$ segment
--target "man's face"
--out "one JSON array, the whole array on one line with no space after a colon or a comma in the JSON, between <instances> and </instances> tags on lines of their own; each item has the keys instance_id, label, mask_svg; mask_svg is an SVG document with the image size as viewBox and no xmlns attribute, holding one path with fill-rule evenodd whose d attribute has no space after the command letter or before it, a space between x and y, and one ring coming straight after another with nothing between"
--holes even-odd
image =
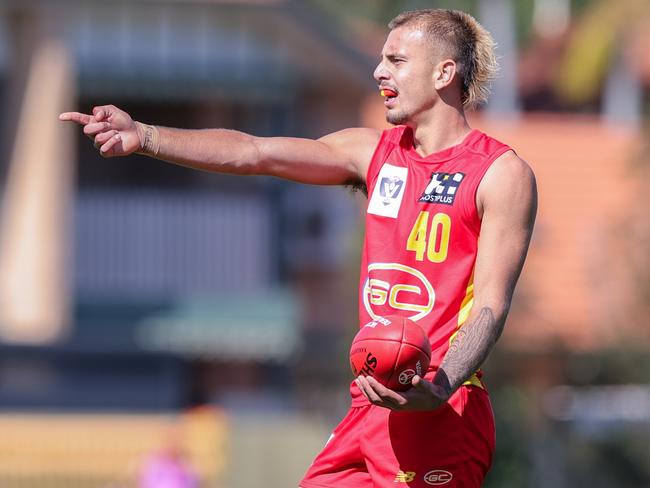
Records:
<instances>
[{"instance_id":1,"label":"man's face","mask_svg":"<svg viewBox=\"0 0 650 488\"><path fill-rule=\"evenodd\" d=\"M386 118L389 123L415 125L421 117L420 116L434 105L438 97L434 85L434 72L436 68L430 43L425 34L415 26L406 25L395 29L390 32L382 50L382 58L374 73L374 77L378 82L380 89L388 89L390 95L394 92L397 96L386 96L384 104L387 109Z\"/></svg>"}]
</instances>

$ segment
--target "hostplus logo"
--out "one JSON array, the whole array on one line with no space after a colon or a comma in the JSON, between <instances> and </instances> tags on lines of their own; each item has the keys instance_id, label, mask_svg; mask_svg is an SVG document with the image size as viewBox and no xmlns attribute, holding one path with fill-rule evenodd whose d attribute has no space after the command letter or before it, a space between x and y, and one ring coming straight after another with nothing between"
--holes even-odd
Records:
<instances>
[{"instance_id":1,"label":"hostplus logo","mask_svg":"<svg viewBox=\"0 0 650 488\"><path fill-rule=\"evenodd\" d=\"M452 205L459 187L465 176L465 174L458 172L452 174L447 173L436 172L432 173L430 181L418 201L425 203L434 203Z\"/></svg>"}]
</instances>

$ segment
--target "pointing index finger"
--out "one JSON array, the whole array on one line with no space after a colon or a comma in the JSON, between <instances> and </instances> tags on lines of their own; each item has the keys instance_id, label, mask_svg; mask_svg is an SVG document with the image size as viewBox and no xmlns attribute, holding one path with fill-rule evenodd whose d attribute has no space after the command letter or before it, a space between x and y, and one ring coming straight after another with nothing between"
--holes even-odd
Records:
<instances>
[{"instance_id":1,"label":"pointing index finger","mask_svg":"<svg viewBox=\"0 0 650 488\"><path fill-rule=\"evenodd\" d=\"M91 120L91 115L84 114L79 112L64 112L59 115L59 120L64 121L70 121L78 123L83 125L88 124Z\"/></svg>"}]
</instances>

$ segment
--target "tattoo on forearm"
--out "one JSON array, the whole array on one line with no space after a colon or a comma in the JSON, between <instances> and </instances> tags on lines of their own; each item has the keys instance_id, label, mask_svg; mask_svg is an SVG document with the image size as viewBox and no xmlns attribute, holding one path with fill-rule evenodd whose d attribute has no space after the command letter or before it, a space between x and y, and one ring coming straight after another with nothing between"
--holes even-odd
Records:
<instances>
[{"instance_id":1,"label":"tattoo on forearm","mask_svg":"<svg viewBox=\"0 0 650 488\"><path fill-rule=\"evenodd\" d=\"M436 374L434 382L445 389L449 395L454 391L475 372L485 359L501 333L505 320L496 321L493 311L489 307L484 307L479 312L477 317L469 323L464 324L459 330Z\"/></svg>"}]
</instances>

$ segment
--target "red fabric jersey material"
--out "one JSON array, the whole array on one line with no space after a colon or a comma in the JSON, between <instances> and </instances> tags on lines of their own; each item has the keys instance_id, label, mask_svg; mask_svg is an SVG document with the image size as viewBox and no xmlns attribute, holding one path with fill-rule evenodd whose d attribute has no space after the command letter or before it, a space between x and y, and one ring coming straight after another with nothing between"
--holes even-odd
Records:
<instances>
[{"instance_id":1,"label":"red fabric jersey material","mask_svg":"<svg viewBox=\"0 0 650 488\"><path fill-rule=\"evenodd\" d=\"M471 386L463 386L454 393L447 403L432 411L416 412L399 412L372 405L350 408L348 414L336 428L323 450L316 458L299 485L304 488L391 488L395 487L426 488L439 485L445 488L479 488L491 465L495 446L494 423L489 397L484 390Z\"/></svg>"},{"instance_id":2,"label":"red fabric jersey material","mask_svg":"<svg viewBox=\"0 0 650 488\"><path fill-rule=\"evenodd\" d=\"M472 130L459 145L422 157L414 150L412 131L403 125L383 132L370 164L367 175L368 203L366 218L366 233L361 265L359 311L360 327L379 316L403 315L417 322L426 331L432 346L432 359L428 379L432 376L448 350L451 338L467 317L472 304L473 294L472 274L476 257L481 224L476 205L476 193L481 180L492 163L511 148L477 130ZM353 382L351 388L354 407L368 403Z\"/></svg>"}]
</instances>

